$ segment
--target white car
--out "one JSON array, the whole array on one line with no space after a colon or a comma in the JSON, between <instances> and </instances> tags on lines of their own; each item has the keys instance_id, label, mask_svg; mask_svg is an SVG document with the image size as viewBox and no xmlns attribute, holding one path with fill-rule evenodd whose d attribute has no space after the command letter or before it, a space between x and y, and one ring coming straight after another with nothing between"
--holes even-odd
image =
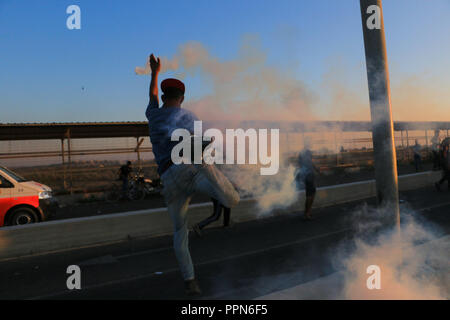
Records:
<instances>
[{"instance_id":1,"label":"white car","mask_svg":"<svg viewBox=\"0 0 450 320\"><path fill-rule=\"evenodd\" d=\"M38 222L45 221L55 212L58 207L57 201L53 198L51 188L45 185L33 181L29 181L5 167L0 166L0 226L21 225Z\"/></svg>"}]
</instances>

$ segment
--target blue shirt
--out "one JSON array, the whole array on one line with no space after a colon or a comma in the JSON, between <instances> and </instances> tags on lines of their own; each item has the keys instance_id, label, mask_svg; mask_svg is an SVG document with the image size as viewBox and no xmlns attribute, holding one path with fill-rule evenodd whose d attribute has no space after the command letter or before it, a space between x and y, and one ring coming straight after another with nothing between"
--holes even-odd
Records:
<instances>
[{"instance_id":1,"label":"blue shirt","mask_svg":"<svg viewBox=\"0 0 450 320\"><path fill-rule=\"evenodd\" d=\"M152 148L158 167L158 172L161 176L161 168L171 157L171 153L174 146L180 142L176 141L171 141L172 132L176 129L181 128L187 129L192 135L194 132L194 121L199 120L193 113L185 109L177 107L164 107L160 108L156 106L152 106L149 104L146 111L146 116L148 120L150 140L152 144Z\"/></svg>"}]
</instances>

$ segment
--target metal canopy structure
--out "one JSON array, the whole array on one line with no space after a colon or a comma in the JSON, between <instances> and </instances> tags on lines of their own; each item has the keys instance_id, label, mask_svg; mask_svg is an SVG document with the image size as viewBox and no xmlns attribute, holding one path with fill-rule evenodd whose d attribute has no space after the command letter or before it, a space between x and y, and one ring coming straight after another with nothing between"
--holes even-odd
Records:
<instances>
[{"instance_id":1,"label":"metal canopy structure","mask_svg":"<svg viewBox=\"0 0 450 320\"><path fill-rule=\"evenodd\" d=\"M58 139L65 139L69 138L76 139L84 138L135 137L148 136L148 126L146 122L112 122L110 123L44 123L22 124L0 124L0 140L35 140Z\"/></svg>"},{"instance_id":2,"label":"metal canopy structure","mask_svg":"<svg viewBox=\"0 0 450 320\"><path fill-rule=\"evenodd\" d=\"M90 138L148 137L148 122L142 122L111 122L89 123L62 123L0 124L0 140L4 141L25 140L75 139ZM285 132L318 132L322 131L365 132L372 130L372 124L368 121L325 121L303 122L279 122L257 121L244 121L238 124L224 121L213 121L215 122L204 121L205 127L230 128L278 128ZM394 122L394 131L421 130L450 130L450 122Z\"/></svg>"}]
</instances>

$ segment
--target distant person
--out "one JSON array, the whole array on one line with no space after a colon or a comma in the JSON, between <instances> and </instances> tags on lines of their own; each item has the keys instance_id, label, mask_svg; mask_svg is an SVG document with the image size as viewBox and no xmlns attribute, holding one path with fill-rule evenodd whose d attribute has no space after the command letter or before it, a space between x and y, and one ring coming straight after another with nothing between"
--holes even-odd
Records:
<instances>
[{"instance_id":1,"label":"distant person","mask_svg":"<svg viewBox=\"0 0 450 320\"><path fill-rule=\"evenodd\" d=\"M437 182L435 184L436 189L441 192L441 184L445 182L446 179L448 184L448 189L450 192L450 157L449 144L443 144L442 147L442 154L441 165L443 170L443 174L441 179Z\"/></svg>"},{"instance_id":2,"label":"distant person","mask_svg":"<svg viewBox=\"0 0 450 320\"><path fill-rule=\"evenodd\" d=\"M420 172L419 171L421 168L421 148L422 150L420 143L419 145L417 138L415 141L415 145L413 146L414 158L414 163L416 172Z\"/></svg>"},{"instance_id":3,"label":"distant person","mask_svg":"<svg viewBox=\"0 0 450 320\"><path fill-rule=\"evenodd\" d=\"M188 206L192 196L196 193L203 193L217 200L226 207L231 208L238 204L240 199L239 195L231 183L215 165L182 163L177 165L173 163L171 157L172 148L179 143L170 139L174 129L183 128L194 134L194 121L199 120L193 113L180 107L184 101L185 85L177 79L165 79L161 84L163 106L159 107L158 86L158 77L161 67L160 59L152 55L148 58L151 70L151 78L149 94L150 100L146 111L149 127L149 134L163 187L162 193L174 226L174 249L185 283L185 293L191 295L201 293L195 274L189 249L187 216Z\"/></svg>"},{"instance_id":4,"label":"distant person","mask_svg":"<svg viewBox=\"0 0 450 320\"><path fill-rule=\"evenodd\" d=\"M316 192L316 178L315 174L320 172L318 168L314 165L312 157L312 153L310 149L309 143L307 143L304 148L299 154L298 158L298 162L299 168L296 173L296 178L297 186L300 190L302 184L304 186L306 195L304 213L304 218L307 220L312 220L312 207L314 200Z\"/></svg>"},{"instance_id":5,"label":"distant person","mask_svg":"<svg viewBox=\"0 0 450 320\"><path fill-rule=\"evenodd\" d=\"M119 170L119 178L122 182L122 199L127 200L129 199L128 193L129 187L129 180L132 169L131 163L132 162L128 161L125 165L121 166Z\"/></svg>"},{"instance_id":6,"label":"distant person","mask_svg":"<svg viewBox=\"0 0 450 320\"><path fill-rule=\"evenodd\" d=\"M230 227L230 223L231 209L226 207L219 203L219 201L213 198L212 197L213 207L213 214L207 218L198 223L199 224L194 225L193 229L197 236L202 236L202 230L208 225L216 221L221 217L222 211L223 210L224 211L223 226L225 228Z\"/></svg>"},{"instance_id":7,"label":"distant person","mask_svg":"<svg viewBox=\"0 0 450 320\"><path fill-rule=\"evenodd\" d=\"M439 170L441 166L440 155L440 143L439 130L435 130L434 136L433 136L431 140L432 148L433 168L433 170Z\"/></svg>"}]
</instances>

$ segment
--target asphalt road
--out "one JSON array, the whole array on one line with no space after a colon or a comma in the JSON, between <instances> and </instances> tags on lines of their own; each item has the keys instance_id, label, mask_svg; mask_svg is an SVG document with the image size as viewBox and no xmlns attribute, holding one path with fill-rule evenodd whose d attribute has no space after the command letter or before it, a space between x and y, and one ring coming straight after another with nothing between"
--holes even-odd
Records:
<instances>
[{"instance_id":1,"label":"asphalt road","mask_svg":"<svg viewBox=\"0 0 450 320\"><path fill-rule=\"evenodd\" d=\"M371 219L369 214L363 215L357 213L374 204L374 199L314 210L316 220L308 222L301 219L300 213L296 213L239 224L230 229L215 228L206 230L202 239L190 234L191 251L197 275L204 294L197 299L250 299L326 276L342 268L336 256L352 252L353 238L361 235L360 224ZM0 262L0 299L185 299L182 280L173 251L171 236L150 239L132 240L115 244ZM433 230L437 237L450 234L450 192L446 191L439 193L431 189L421 189L401 194L404 220L413 215L419 223ZM66 286L67 275L66 270L69 265L78 265L81 269L81 290L68 290Z\"/></svg>"}]
</instances>

